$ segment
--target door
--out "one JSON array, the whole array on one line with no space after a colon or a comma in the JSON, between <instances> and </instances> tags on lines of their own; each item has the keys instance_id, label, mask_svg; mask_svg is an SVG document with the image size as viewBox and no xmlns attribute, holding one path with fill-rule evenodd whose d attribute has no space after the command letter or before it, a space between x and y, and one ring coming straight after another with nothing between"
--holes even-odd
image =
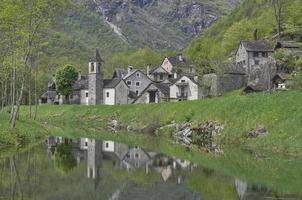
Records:
<instances>
[{"instance_id":1,"label":"door","mask_svg":"<svg viewBox=\"0 0 302 200\"><path fill-rule=\"evenodd\" d=\"M150 91L149 94L149 103L155 103L156 101L156 92L154 91Z\"/></svg>"}]
</instances>

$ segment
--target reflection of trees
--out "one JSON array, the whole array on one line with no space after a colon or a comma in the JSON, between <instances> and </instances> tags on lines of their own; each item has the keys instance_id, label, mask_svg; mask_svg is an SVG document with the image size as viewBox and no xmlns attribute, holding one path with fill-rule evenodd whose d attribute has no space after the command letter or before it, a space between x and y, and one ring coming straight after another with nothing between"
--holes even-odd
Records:
<instances>
[{"instance_id":1,"label":"reflection of trees","mask_svg":"<svg viewBox=\"0 0 302 200\"><path fill-rule=\"evenodd\" d=\"M55 165L57 169L65 174L68 174L75 166L76 168L76 160L72 154L72 146L69 144L59 144L56 149L55 156Z\"/></svg>"}]
</instances>

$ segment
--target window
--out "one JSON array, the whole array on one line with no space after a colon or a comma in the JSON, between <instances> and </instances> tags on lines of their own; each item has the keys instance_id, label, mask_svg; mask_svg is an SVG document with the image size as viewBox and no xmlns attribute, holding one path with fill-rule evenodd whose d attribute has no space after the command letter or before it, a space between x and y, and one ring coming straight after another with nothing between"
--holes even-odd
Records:
<instances>
[{"instance_id":1,"label":"window","mask_svg":"<svg viewBox=\"0 0 302 200\"><path fill-rule=\"evenodd\" d=\"M73 95L70 95L70 99L73 99Z\"/></svg>"},{"instance_id":2,"label":"window","mask_svg":"<svg viewBox=\"0 0 302 200\"><path fill-rule=\"evenodd\" d=\"M193 73L193 68L190 68L190 73Z\"/></svg>"},{"instance_id":3,"label":"window","mask_svg":"<svg viewBox=\"0 0 302 200\"><path fill-rule=\"evenodd\" d=\"M259 65L259 60L255 60L255 65Z\"/></svg>"},{"instance_id":4,"label":"window","mask_svg":"<svg viewBox=\"0 0 302 200\"><path fill-rule=\"evenodd\" d=\"M140 73L136 73L136 76L139 77L140 77Z\"/></svg>"},{"instance_id":5,"label":"window","mask_svg":"<svg viewBox=\"0 0 302 200\"><path fill-rule=\"evenodd\" d=\"M132 81L127 81L127 85L130 86L132 83Z\"/></svg>"},{"instance_id":6,"label":"window","mask_svg":"<svg viewBox=\"0 0 302 200\"><path fill-rule=\"evenodd\" d=\"M91 63L91 72L94 72L94 63Z\"/></svg>"},{"instance_id":7,"label":"window","mask_svg":"<svg viewBox=\"0 0 302 200\"><path fill-rule=\"evenodd\" d=\"M135 158L139 158L139 154L137 152L135 155Z\"/></svg>"},{"instance_id":8,"label":"window","mask_svg":"<svg viewBox=\"0 0 302 200\"><path fill-rule=\"evenodd\" d=\"M160 74L160 80L163 80L163 74Z\"/></svg>"},{"instance_id":9,"label":"window","mask_svg":"<svg viewBox=\"0 0 302 200\"><path fill-rule=\"evenodd\" d=\"M135 92L137 96L139 93L139 91L137 90Z\"/></svg>"},{"instance_id":10,"label":"window","mask_svg":"<svg viewBox=\"0 0 302 200\"><path fill-rule=\"evenodd\" d=\"M246 63L245 59L244 61L243 59L243 65L247 64Z\"/></svg>"},{"instance_id":11,"label":"window","mask_svg":"<svg viewBox=\"0 0 302 200\"><path fill-rule=\"evenodd\" d=\"M89 146L88 145L88 142L85 142L85 147Z\"/></svg>"},{"instance_id":12,"label":"window","mask_svg":"<svg viewBox=\"0 0 302 200\"><path fill-rule=\"evenodd\" d=\"M259 57L259 53L258 52L254 52L253 55L253 57Z\"/></svg>"},{"instance_id":13,"label":"window","mask_svg":"<svg viewBox=\"0 0 302 200\"><path fill-rule=\"evenodd\" d=\"M266 52L262 52L262 57L268 57L268 53Z\"/></svg>"},{"instance_id":14,"label":"window","mask_svg":"<svg viewBox=\"0 0 302 200\"><path fill-rule=\"evenodd\" d=\"M100 65L98 65L98 72L102 71L101 70Z\"/></svg>"},{"instance_id":15,"label":"window","mask_svg":"<svg viewBox=\"0 0 302 200\"><path fill-rule=\"evenodd\" d=\"M181 80L182 83L185 83L185 80Z\"/></svg>"},{"instance_id":16,"label":"window","mask_svg":"<svg viewBox=\"0 0 302 200\"><path fill-rule=\"evenodd\" d=\"M86 98L88 98L89 94L88 96L88 92L86 92Z\"/></svg>"},{"instance_id":17,"label":"window","mask_svg":"<svg viewBox=\"0 0 302 200\"><path fill-rule=\"evenodd\" d=\"M106 94L106 95L108 99L110 95L108 91Z\"/></svg>"},{"instance_id":18,"label":"window","mask_svg":"<svg viewBox=\"0 0 302 200\"><path fill-rule=\"evenodd\" d=\"M135 83L136 87L140 87L140 82L137 82Z\"/></svg>"},{"instance_id":19,"label":"window","mask_svg":"<svg viewBox=\"0 0 302 200\"><path fill-rule=\"evenodd\" d=\"M110 147L109 146L109 143L107 141L106 143L106 148Z\"/></svg>"}]
</instances>

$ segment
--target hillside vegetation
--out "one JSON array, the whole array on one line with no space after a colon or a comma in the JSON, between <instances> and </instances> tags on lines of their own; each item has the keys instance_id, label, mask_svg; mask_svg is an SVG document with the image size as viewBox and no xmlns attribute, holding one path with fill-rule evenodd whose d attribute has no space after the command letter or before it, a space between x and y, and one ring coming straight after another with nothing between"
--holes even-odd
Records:
<instances>
[{"instance_id":1,"label":"hillside vegetation","mask_svg":"<svg viewBox=\"0 0 302 200\"><path fill-rule=\"evenodd\" d=\"M240 7L236 9L229 15L222 18L206 31L204 36L192 42L186 50L187 54L192 58L199 68L203 68L205 72L217 67L217 62L225 62L229 57L234 58L235 52L241 40L249 40L253 39L253 32L257 27L258 31L258 39L269 39L276 38L277 30L277 21L276 23L274 8L271 0L245 0ZM299 43L302 41L302 5L301 0L285 0L284 3L282 15L282 29L283 27L282 39L287 40L293 40Z\"/></svg>"}]
</instances>

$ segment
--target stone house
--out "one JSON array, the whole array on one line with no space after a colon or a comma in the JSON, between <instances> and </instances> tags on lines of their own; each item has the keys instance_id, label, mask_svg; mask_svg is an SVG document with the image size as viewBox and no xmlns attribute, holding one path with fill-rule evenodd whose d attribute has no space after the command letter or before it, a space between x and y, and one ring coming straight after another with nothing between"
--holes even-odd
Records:
<instances>
[{"instance_id":1,"label":"stone house","mask_svg":"<svg viewBox=\"0 0 302 200\"><path fill-rule=\"evenodd\" d=\"M48 83L48 90L40 96L39 103L40 104L56 104L60 103L58 101L55 82L55 75L53 75L53 76L49 82Z\"/></svg>"},{"instance_id":2,"label":"stone house","mask_svg":"<svg viewBox=\"0 0 302 200\"><path fill-rule=\"evenodd\" d=\"M192 100L196 100L199 98L200 92L200 88L196 78L185 75L181 76L177 79L173 80L172 84L169 86L170 90L170 101L179 101Z\"/></svg>"},{"instance_id":3,"label":"stone house","mask_svg":"<svg viewBox=\"0 0 302 200\"><path fill-rule=\"evenodd\" d=\"M277 73L273 78L273 88L277 90L285 90L290 88L293 84L293 79L291 75L292 74L281 73Z\"/></svg>"},{"instance_id":4,"label":"stone house","mask_svg":"<svg viewBox=\"0 0 302 200\"><path fill-rule=\"evenodd\" d=\"M244 69L248 77L248 82L252 81L254 78L254 74L259 72L256 71L262 71L262 67L260 66L266 66L269 61L269 60L273 55L274 50L272 46L269 42L262 40L257 40L253 41L241 41L240 45L236 52L236 64Z\"/></svg>"},{"instance_id":5,"label":"stone house","mask_svg":"<svg viewBox=\"0 0 302 200\"><path fill-rule=\"evenodd\" d=\"M169 101L170 98L169 93L170 95L170 90L169 85L164 83L160 83L152 82L147 87L137 98L133 103L136 104L141 104L156 103L160 103Z\"/></svg>"}]
</instances>

